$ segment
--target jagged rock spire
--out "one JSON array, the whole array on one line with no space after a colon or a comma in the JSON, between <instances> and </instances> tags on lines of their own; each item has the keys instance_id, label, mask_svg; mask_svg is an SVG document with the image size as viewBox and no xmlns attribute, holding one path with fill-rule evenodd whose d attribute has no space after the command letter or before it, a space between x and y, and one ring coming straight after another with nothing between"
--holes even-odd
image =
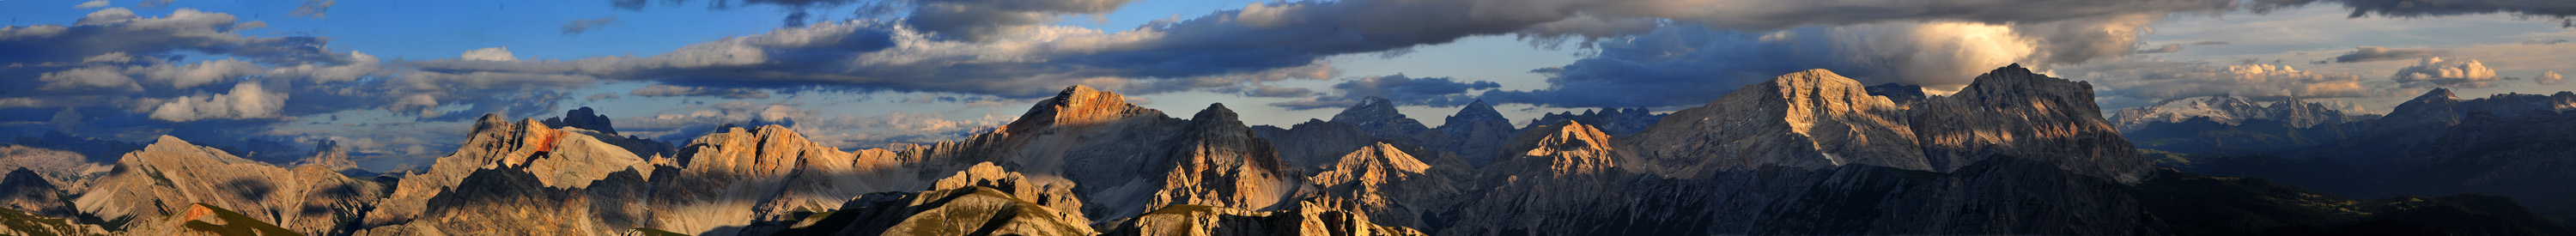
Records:
<instances>
[{"instance_id":1,"label":"jagged rock spire","mask_svg":"<svg viewBox=\"0 0 2576 236\"><path fill-rule=\"evenodd\" d=\"M1087 86L1075 85L1067 88L1055 96L1042 101L1033 106L1029 111L1002 129L1012 133L1020 133L1042 127L1054 126L1095 124L1146 112L1150 110L1127 103L1124 96L1116 93L1101 91Z\"/></svg>"}]
</instances>

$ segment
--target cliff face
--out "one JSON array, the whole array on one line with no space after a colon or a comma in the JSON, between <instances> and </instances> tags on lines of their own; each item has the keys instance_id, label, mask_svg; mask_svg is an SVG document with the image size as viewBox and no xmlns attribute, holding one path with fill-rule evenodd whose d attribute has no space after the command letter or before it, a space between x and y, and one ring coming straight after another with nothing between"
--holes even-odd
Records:
<instances>
[{"instance_id":1,"label":"cliff face","mask_svg":"<svg viewBox=\"0 0 2576 236\"><path fill-rule=\"evenodd\" d=\"M1776 166L1816 169L1852 164L1881 166L1918 170L1934 169L1925 159L1923 149L1916 144L1914 131L1907 127L1905 109L1892 104L1886 98L1868 95L1856 81L1822 70L1811 70L1781 76L1770 81L1747 86L1700 107L1679 111L1631 139L1649 161L1685 177L1705 172Z\"/></svg>"},{"instance_id":2,"label":"cliff face","mask_svg":"<svg viewBox=\"0 0 2576 236\"><path fill-rule=\"evenodd\" d=\"M923 235L1091 235L1096 233L1079 212L1061 210L1081 208L1081 199L1076 198L1069 190L1073 183L1057 178L1032 178L989 163L980 163L939 181L927 191L907 193L873 193L858 197L836 209L768 227L755 227L744 232L748 235L892 235L902 234Z\"/></svg>"},{"instance_id":3,"label":"cliff face","mask_svg":"<svg viewBox=\"0 0 2576 236\"><path fill-rule=\"evenodd\" d=\"M1321 188L1308 200L1309 204L1367 215L1377 224L1393 226L1424 227L1431 225L1427 219L1453 208L1464 189L1457 185L1460 178L1469 178L1449 172L1432 171L1436 168L1466 168L1462 166L1435 166L1418 160L1413 156L1390 144L1378 143L1344 155L1337 163L1307 179Z\"/></svg>"},{"instance_id":4,"label":"cliff face","mask_svg":"<svg viewBox=\"0 0 2576 236\"><path fill-rule=\"evenodd\" d=\"M429 199L454 191L471 174L487 169L510 169L528 173L527 177L536 178L538 186L558 188L582 188L615 172L632 170L648 176L655 165L619 147L605 143L576 129L568 130L553 129L533 120L507 122L494 115L487 115L480 119L461 148L449 156L439 158L425 173L410 174L396 185L384 205L368 214L365 226L371 227L404 223L416 218L426 209Z\"/></svg>"},{"instance_id":5,"label":"cliff face","mask_svg":"<svg viewBox=\"0 0 2576 236\"><path fill-rule=\"evenodd\" d=\"M1310 173L1316 172L1338 161L1340 156L1375 143L1392 141L1378 139L1355 126L1348 124L1311 119L1306 122L1294 125L1287 129L1270 126L1254 126L1255 133L1263 139L1272 141L1282 161L1298 170Z\"/></svg>"},{"instance_id":6,"label":"cliff face","mask_svg":"<svg viewBox=\"0 0 2576 236\"><path fill-rule=\"evenodd\" d=\"M2101 116L2089 83L2070 81L2038 74L2015 65L1998 69L1977 77L1972 84L1953 95L1929 98L1911 109L1913 130L1935 170L1952 171L1995 156L2029 158L2080 174L2109 178L2125 183L2136 183L2152 175L2154 166L2138 156L2134 146Z\"/></svg>"},{"instance_id":7,"label":"cliff face","mask_svg":"<svg viewBox=\"0 0 2576 236\"><path fill-rule=\"evenodd\" d=\"M376 182L347 178L334 171L316 167L288 169L233 156L216 149L194 145L173 137L163 136L155 143L137 152L127 154L110 174L99 179L97 185L72 202L81 213L111 221L126 220L127 224L109 228L151 229L158 226L144 227L155 219L184 212L186 204L199 203L226 209L241 209L245 216L305 234L331 234L348 232L361 215L377 205L384 188Z\"/></svg>"},{"instance_id":8,"label":"cliff face","mask_svg":"<svg viewBox=\"0 0 2576 236\"><path fill-rule=\"evenodd\" d=\"M976 162L988 162L1033 175L1060 176L1081 184L1073 192L1090 201L1079 210L1083 215L1104 218L1124 218L1172 204L1200 204L1261 210L1281 204L1302 185L1269 141L1255 136L1253 129L1239 122L1236 114L1217 103L1185 120L1163 116L1161 111L1128 105L1120 95L1075 85L1031 108L1028 114L995 132L975 135L959 142L936 144L903 154L925 161L924 170L954 170Z\"/></svg>"}]
</instances>

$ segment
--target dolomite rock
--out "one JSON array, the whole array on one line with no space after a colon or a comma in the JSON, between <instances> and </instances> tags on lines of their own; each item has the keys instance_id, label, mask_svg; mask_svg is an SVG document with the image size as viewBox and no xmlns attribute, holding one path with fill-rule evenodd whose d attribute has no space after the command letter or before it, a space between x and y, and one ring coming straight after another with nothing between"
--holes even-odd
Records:
<instances>
[{"instance_id":1,"label":"dolomite rock","mask_svg":"<svg viewBox=\"0 0 2576 236\"><path fill-rule=\"evenodd\" d=\"M1289 209L1259 212L1228 208L1197 205L1175 205L1160 209L1118 225L1104 235L1127 236L1197 235L1216 236L1247 235L1328 235L1383 236L1428 235L1411 228L1375 225L1363 214L1331 209L1310 203L1305 203Z\"/></svg>"},{"instance_id":2,"label":"dolomite rock","mask_svg":"<svg viewBox=\"0 0 2576 236\"><path fill-rule=\"evenodd\" d=\"M213 148L197 146L173 137L164 136L140 151L125 155L109 175L101 178L96 185L73 202L80 212L113 222L124 218L128 224L108 227L144 229L155 218L186 212L189 204L202 204L227 209L237 209L249 218L304 234L329 235L356 230L348 227L358 221L362 213L378 205L384 187L375 182L349 178L321 167L285 168L237 157Z\"/></svg>"},{"instance_id":3,"label":"dolomite rock","mask_svg":"<svg viewBox=\"0 0 2576 236\"><path fill-rule=\"evenodd\" d=\"M1678 111L1630 139L1651 164L1667 168L1678 176L1693 176L1703 172L1776 166L1816 169L1855 164L1918 170L1934 169L1925 160L1922 150L1914 139L1917 134L1907 126L1906 111L1883 97L1869 95L1857 81L1819 69L1784 75L1766 82L1749 85L1700 107Z\"/></svg>"},{"instance_id":4,"label":"dolomite rock","mask_svg":"<svg viewBox=\"0 0 2576 236\"><path fill-rule=\"evenodd\" d=\"M2123 183L2135 184L2149 177L2156 166L2137 156L2139 152L2101 114L2089 83L2061 79L2035 73L2016 64L1998 69L1979 76L1968 86L1952 95L1929 98L1912 109L1912 125L1933 170L1947 172L1996 156L2028 158L2076 173L2113 179Z\"/></svg>"},{"instance_id":5,"label":"dolomite rock","mask_svg":"<svg viewBox=\"0 0 2576 236\"><path fill-rule=\"evenodd\" d=\"M1394 226L1421 227L1430 225L1425 215L1449 209L1459 201L1455 198L1463 192L1453 179L1468 177L1449 173L1435 172L1433 168L1462 168L1458 167L1435 167L1417 159L1391 144L1377 143L1345 155L1335 164L1307 179L1319 187L1317 195L1306 201L1314 205L1366 215L1376 224Z\"/></svg>"},{"instance_id":6,"label":"dolomite rock","mask_svg":"<svg viewBox=\"0 0 2576 236\"><path fill-rule=\"evenodd\" d=\"M1455 153L1474 166L1484 166L1492 163L1498 154L1497 150L1520 131L1512 127L1510 120L1504 117L1492 107L1480 99L1464 106L1454 115L1447 117L1444 124L1433 129L1445 135L1447 142L1438 144L1440 150Z\"/></svg>"}]
</instances>

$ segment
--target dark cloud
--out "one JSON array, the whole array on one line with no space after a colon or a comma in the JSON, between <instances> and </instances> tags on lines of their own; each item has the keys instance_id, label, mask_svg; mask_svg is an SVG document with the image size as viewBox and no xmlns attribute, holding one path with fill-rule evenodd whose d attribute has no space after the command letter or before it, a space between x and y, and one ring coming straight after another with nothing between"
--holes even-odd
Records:
<instances>
[{"instance_id":1,"label":"dark cloud","mask_svg":"<svg viewBox=\"0 0 2576 236\"><path fill-rule=\"evenodd\" d=\"M2571 41L2567 39L2529 39L2522 42L2522 44L2533 45L2552 45L2566 43Z\"/></svg>"},{"instance_id":2,"label":"dark cloud","mask_svg":"<svg viewBox=\"0 0 2576 236\"><path fill-rule=\"evenodd\" d=\"M1473 100L1473 96L1467 94L1473 90L1487 90L1500 87L1499 83L1488 81L1465 81L1444 77L1411 78L1401 74L1385 76L1370 76L1333 85L1335 94L1320 97L1284 102L1272 103L1268 105L1297 110L1346 107L1369 97L1385 98L1399 105L1453 106L1463 104Z\"/></svg>"},{"instance_id":3,"label":"dark cloud","mask_svg":"<svg viewBox=\"0 0 2576 236\"><path fill-rule=\"evenodd\" d=\"M1266 97L1289 98L1313 96L1317 94L1310 89L1293 87L1262 86L1244 92L1244 96L1259 97Z\"/></svg>"},{"instance_id":4,"label":"dark cloud","mask_svg":"<svg viewBox=\"0 0 2576 236\"><path fill-rule=\"evenodd\" d=\"M2228 45L2232 43L2225 41L2202 41L2200 42L2193 43L2193 45Z\"/></svg>"},{"instance_id":5,"label":"dark cloud","mask_svg":"<svg viewBox=\"0 0 2576 236\"><path fill-rule=\"evenodd\" d=\"M2415 59L2439 56L2449 53L2445 50L2429 49L2372 47L2357 47L2355 51L2349 52L2335 57L2328 61L2322 61L2316 64L2331 63L2349 63L2377 61Z\"/></svg>"},{"instance_id":6,"label":"dark cloud","mask_svg":"<svg viewBox=\"0 0 2576 236\"><path fill-rule=\"evenodd\" d=\"M588 19L578 19L570 21L561 26L562 34L567 35L575 35L584 33L592 30L595 28L618 22L617 16L609 16L607 17Z\"/></svg>"},{"instance_id":7,"label":"dark cloud","mask_svg":"<svg viewBox=\"0 0 2576 236\"><path fill-rule=\"evenodd\" d=\"M770 93L756 89L736 88L710 88L663 85L658 84L630 91L629 95L648 97L693 96L709 96L733 99L761 99L770 97Z\"/></svg>"},{"instance_id":8,"label":"dark cloud","mask_svg":"<svg viewBox=\"0 0 2576 236\"><path fill-rule=\"evenodd\" d=\"M623 98L617 94L611 93L597 93L588 96L584 99L589 101L608 100L618 99Z\"/></svg>"},{"instance_id":9,"label":"dark cloud","mask_svg":"<svg viewBox=\"0 0 2576 236\"><path fill-rule=\"evenodd\" d=\"M2567 16L2576 15L2576 3L2554 0L2255 0L2258 4L2267 7L2281 7L2320 3L2338 3L2353 10L2350 17L2380 16L2387 17L2431 17L2507 13L2537 16L2555 17L2564 22Z\"/></svg>"}]
</instances>

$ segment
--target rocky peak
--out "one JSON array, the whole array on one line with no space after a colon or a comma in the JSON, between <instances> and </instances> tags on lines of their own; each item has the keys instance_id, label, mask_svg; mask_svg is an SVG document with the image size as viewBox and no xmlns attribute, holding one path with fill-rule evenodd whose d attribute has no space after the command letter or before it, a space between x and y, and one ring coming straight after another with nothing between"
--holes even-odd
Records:
<instances>
[{"instance_id":1,"label":"rocky peak","mask_svg":"<svg viewBox=\"0 0 2576 236\"><path fill-rule=\"evenodd\" d=\"M1597 113L1589 109L1580 114L1571 112L1547 113L1527 124L1523 129L1530 129L1542 126L1570 121L1579 121L1595 127L1612 135L1625 135L1639 132L1661 120L1667 115L1654 114L1645 107L1627 108L1606 108Z\"/></svg>"},{"instance_id":2,"label":"rocky peak","mask_svg":"<svg viewBox=\"0 0 2576 236\"><path fill-rule=\"evenodd\" d=\"M1044 127L1057 126L1098 124L1134 115L1147 113L1153 111L1127 103L1124 96L1120 94L1096 90L1088 86L1075 85L1067 88L1055 96L1039 102L1026 113L1000 130L1010 133L1025 133Z\"/></svg>"},{"instance_id":3,"label":"rocky peak","mask_svg":"<svg viewBox=\"0 0 2576 236\"><path fill-rule=\"evenodd\" d=\"M1481 100L1477 100L1469 104L1462 106L1460 110L1455 114L1446 118L1446 122L1440 128L1447 129L1450 127L1479 122L1498 122L1508 125L1510 120L1506 118L1490 105Z\"/></svg>"},{"instance_id":4,"label":"rocky peak","mask_svg":"<svg viewBox=\"0 0 2576 236\"><path fill-rule=\"evenodd\" d=\"M616 135L617 133L612 124L612 120L602 115L597 115L595 111L589 107L580 107L580 108L568 111L563 117L553 118L549 118L542 122L553 127L570 127L596 131L611 135Z\"/></svg>"},{"instance_id":5,"label":"rocky peak","mask_svg":"<svg viewBox=\"0 0 2576 236\"><path fill-rule=\"evenodd\" d=\"M1329 185L1342 184L1356 184L1371 185L1404 180L1403 178L1414 177L1422 174L1431 167L1390 144L1379 142L1343 156L1338 162L1310 179L1314 183Z\"/></svg>"},{"instance_id":6,"label":"rocky peak","mask_svg":"<svg viewBox=\"0 0 2576 236\"><path fill-rule=\"evenodd\" d=\"M1356 125L1377 137L1399 137L1411 135L1429 129L1418 121L1407 117L1399 112L1393 102L1387 99L1378 97L1365 97L1362 101L1334 115L1329 121Z\"/></svg>"},{"instance_id":7,"label":"rocky peak","mask_svg":"<svg viewBox=\"0 0 2576 236\"><path fill-rule=\"evenodd\" d=\"M314 166L346 174L362 173L366 171L358 167L349 159L346 148L338 145L333 140L319 140L315 146L315 151L307 157L299 160L290 165L298 167L309 166Z\"/></svg>"},{"instance_id":8,"label":"rocky peak","mask_svg":"<svg viewBox=\"0 0 2576 236\"><path fill-rule=\"evenodd\" d=\"M1912 110L1914 131L1932 165L1941 171L1950 171L1997 156L2018 157L2055 165L2062 169L2084 175L2108 178L2132 184L2145 180L2155 167L2138 156L2138 152L2100 112L2089 83L2062 79L2034 73L2015 64L1979 76L1968 86L1953 95L1929 98Z\"/></svg>"},{"instance_id":9,"label":"rocky peak","mask_svg":"<svg viewBox=\"0 0 2576 236\"><path fill-rule=\"evenodd\" d=\"M4 176L0 176L0 207L29 212L34 214L52 217L71 218L76 215L70 205L64 203L68 202L60 188L53 184L35 171L20 166L10 171Z\"/></svg>"},{"instance_id":10,"label":"rocky peak","mask_svg":"<svg viewBox=\"0 0 2576 236\"><path fill-rule=\"evenodd\" d=\"M1690 173L1760 167L1772 165L1817 169L1856 164L1919 170L1930 170L1907 122L1906 111L1883 97L1869 95L1857 81L1820 69L1780 76L1768 81L1745 86L1701 107L1682 110L1635 136L1638 148L1659 165Z\"/></svg>"},{"instance_id":11,"label":"rocky peak","mask_svg":"<svg viewBox=\"0 0 2576 236\"><path fill-rule=\"evenodd\" d=\"M1497 160L1496 171L1514 174L1535 174L1544 173L1552 176L1603 173L1620 165L1612 137L1596 128L1576 121L1566 121L1525 132L1518 137L1504 150L1514 150L1509 159ZM1544 167L1544 171L1534 169Z\"/></svg>"},{"instance_id":12,"label":"rocky peak","mask_svg":"<svg viewBox=\"0 0 2576 236\"><path fill-rule=\"evenodd\" d=\"M1481 166L1490 164L1497 154L1497 150L1515 134L1519 131L1511 126L1509 119L1504 117L1491 106L1479 100L1462 107L1457 114L1447 117L1446 123L1435 129L1446 135L1446 143L1438 144L1442 150L1458 154L1471 165Z\"/></svg>"}]
</instances>

